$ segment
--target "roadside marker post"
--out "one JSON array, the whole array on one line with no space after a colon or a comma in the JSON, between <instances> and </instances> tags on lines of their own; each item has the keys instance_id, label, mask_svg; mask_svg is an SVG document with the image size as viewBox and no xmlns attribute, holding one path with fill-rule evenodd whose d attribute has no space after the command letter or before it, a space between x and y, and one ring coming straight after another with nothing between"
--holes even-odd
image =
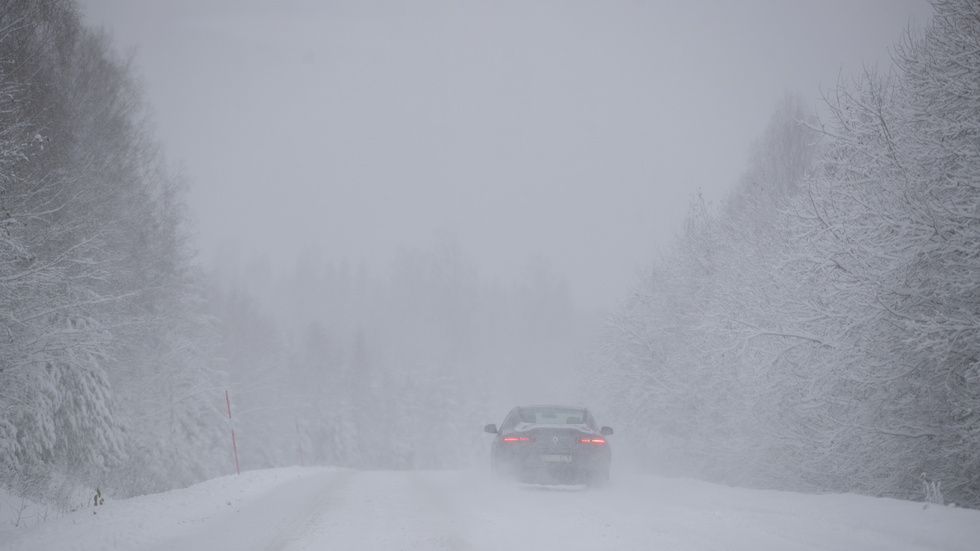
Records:
<instances>
[{"instance_id":1,"label":"roadside marker post","mask_svg":"<svg viewBox=\"0 0 980 551\"><path fill-rule=\"evenodd\" d=\"M236 464L236 472L239 476L240 474L239 462L237 452L237 446L235 440L235 436L234 429L232 426L231 430L235 460ZM230 405L230 400L228 391L226 388L226 402L228 410L228 414L230 423L232 419Z\"/></svg>"}]
</instances>

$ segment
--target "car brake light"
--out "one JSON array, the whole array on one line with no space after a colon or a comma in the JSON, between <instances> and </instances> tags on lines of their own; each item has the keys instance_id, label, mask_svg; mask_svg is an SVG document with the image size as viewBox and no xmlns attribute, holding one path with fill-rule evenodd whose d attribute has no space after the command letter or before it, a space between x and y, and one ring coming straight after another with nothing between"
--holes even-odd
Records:
<instances>
[{"instance_id":1,"label":"car brake light","mask_svg":"<svg viewBox=\"0 0 980 551\"><path fill-rule=\"evenodd\" d=\"M605 439L599 438L582 438L581 441L583 443L595 443L602 444L606 443Z\"/></svg>"},{"instance_id":2,"label":"car brake light","mask_svg":"<svg viewBox=\"0 0 980 551\"><path fill-rule=\"evenodd\" d=\"M533 437L506 437L502 440L506 442L528 441L533 441Z\"/></svg>"}]
</instances>

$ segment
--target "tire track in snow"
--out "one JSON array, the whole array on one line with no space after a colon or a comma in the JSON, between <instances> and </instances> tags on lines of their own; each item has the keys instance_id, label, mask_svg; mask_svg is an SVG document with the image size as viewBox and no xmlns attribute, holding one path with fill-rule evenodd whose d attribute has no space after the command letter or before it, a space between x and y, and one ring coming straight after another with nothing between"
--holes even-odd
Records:
<instances>
[{"instance_id":1,"label":"tire track in snow","mask_svg":"<svg viewBox=\"0 0 980 551\"><path fill-rule=\"evenodd\" d=\"M451 490L453 479L447 478L446 473L432 472L359 471L349 482L335 489L335 500L333 504L328 503L318 512L312 511L306 515L312 522L291 528L298 537L286 542L286 546L275 550L368 549L386 549L460 551L473 551L473 547L467 537L458 499L454 499Z\"/></svg>"},{"instance_id":2,"label":"tire track in snow","mask_svg":"<svg viewBox=\"0 0 980 551\"><path fill-rule=\"evenodd\" d=\"M356 471L350 470L340 473L329 480L323 486L306 505L280 528L272 542L263 548L263 551L282 551L303 538L312 530L318 526L318 519L340 504L343 500L344 490L355 476Z\"/></svg>"},{"instance_id":3,"label":"tire track in snow","mask_svg":"<svg viewBox=\"0 0 980 551\"><path fill-rule=\"evenodd\" d=\"M432 538L430 549L441 549L449 551L471 551L473 547L463 533L459 530L464 524L458 508L451 504L446 495L429 477L432 472L416 471L412 473L412 481L417 494L432 512L430 525L436 528L437 535ZM444 479L446 473L440 473Z\"/></svg>"}]
</instances>

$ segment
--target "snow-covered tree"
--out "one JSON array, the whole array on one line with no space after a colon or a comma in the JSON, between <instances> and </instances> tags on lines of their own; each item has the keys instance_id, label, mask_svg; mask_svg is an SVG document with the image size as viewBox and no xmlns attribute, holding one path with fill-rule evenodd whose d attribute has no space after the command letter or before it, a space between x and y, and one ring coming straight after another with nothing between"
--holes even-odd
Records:
<instances>
[{"instance_id":1,"label":"snow-covered tree","mask_svg":"<svg viewBox=\"0 0 980 551\"><path fill-rule=\"evenodd\" d=\"M978 409L978 262L977 183L980 179L980 6L969 0L936 1L934 23L896 48L894 72L882 75L869 70L851 83L841 82L829 103L832 119L822 126L813 123L779 126L778 121L807 121L790 103L782 107L754 153L750 170L719 212L707 215L696 203L684 232L635 296L612 320L598 365L615 367L599 374L610 401L626 412L635 411L640 429L655 429L655 443L672 442L665 450L704 475L727 480L743 477L753 483L807 489L854 491L911 498L922 497L921 475L941 481L946 499L977 505ZM682 427L680 438L669 438L671 424Z\"/></svg>"},{"instance_id":2,"label":"snow-covered tree","mask_svg":"<svg viewBox=\"0 0 980 551\"><path fill-rule=\"evenodd\" d=\"M215 378L200 304L199 276L192 271L183 210L183 181L169 169L147 125L147 111L129 66L114 55L108 38L82 27L75 3L69 0L0 1L0 119L0 273L0 329L5 341L0 351L0 481L16 489L44 494L51 479L111 488L121 494L188 483L210 474L200 468L215 440L215 431L200 423L217 410L199 389ZM155 430L161 419L171 419L168 439Z\"/></svg>"}]
</instances>

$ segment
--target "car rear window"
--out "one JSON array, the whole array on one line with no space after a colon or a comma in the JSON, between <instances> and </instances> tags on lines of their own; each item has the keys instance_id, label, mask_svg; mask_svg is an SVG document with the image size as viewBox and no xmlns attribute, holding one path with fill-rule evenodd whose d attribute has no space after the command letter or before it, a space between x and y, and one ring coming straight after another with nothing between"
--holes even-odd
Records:
<instances>
[{"instance_id":1,"label":"car rear window","mask_svg":"<svg viewBox=\"0 0 980 551\"><path fill-rule=\"evenodd\" d=\"M584 424L586 421L586 412L582 409L558 408L521 408L520 413L521 421L526 423L547 424Z\"/></svg>"}]
</instances>

